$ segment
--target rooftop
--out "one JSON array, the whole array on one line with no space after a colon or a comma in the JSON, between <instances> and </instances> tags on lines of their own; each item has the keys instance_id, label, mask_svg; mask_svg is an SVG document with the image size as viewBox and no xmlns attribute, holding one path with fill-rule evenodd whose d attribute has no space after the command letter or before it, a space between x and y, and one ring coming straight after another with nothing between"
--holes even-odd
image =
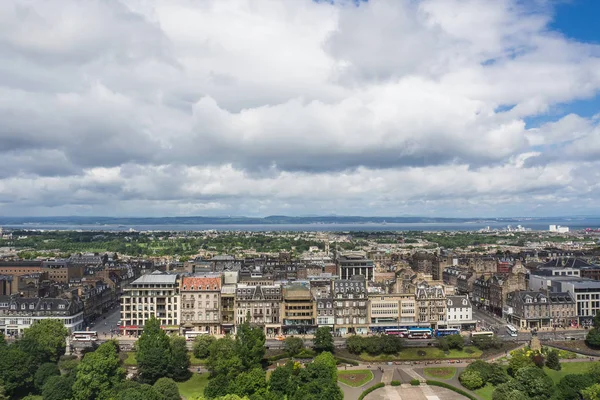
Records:
<instances>
[{"instance_id":1,"label":"rooftop","mask_svg":"<svg viewBox=\"0 0 600 400\"><path fill-rule=\"evenodd\" d=\"M143 275L132 283L133 284L175 284L177 279L177 275L173 274L169 274L158 271L155 271L150 274Z\"/></svg>"}]
</instances>

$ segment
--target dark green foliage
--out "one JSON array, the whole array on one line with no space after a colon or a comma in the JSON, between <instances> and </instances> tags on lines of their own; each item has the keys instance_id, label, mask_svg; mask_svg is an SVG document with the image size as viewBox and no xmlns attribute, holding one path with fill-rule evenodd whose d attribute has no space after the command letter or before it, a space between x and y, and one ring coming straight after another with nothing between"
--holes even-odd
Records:
<instances>
[{"instance_id":1,"label":"dark green foliage","mask_svg":"<svg viewBox=\"0 0 600 400\"><path fill-rule=\"evenodd\" d=\"M596 349L600 349L600 331L596 328L592 328L588 333L586 337L585 342L590 348Z\"/></svg>"},{"instance_id":2,"label":"dark green foliage","mask_svg":"<svg viewBox=\"0 0 600 400\"><path fill-rule=\"evenodd\" d=\"M254 328L250 326L248 322L249 318L247 318L245 323L242 324L238 329L236 337L236 351L240 359L245 370L249 370L260 366L265 353L265 340L266 340L264 332L261 328Z\"/></svg>"},{"instance_id":3,"label":"dark green foliage","mask_svg":"<svg viewBox=\"0 0 600 400\"><path fill-rule=\"evenodd\" d=\"M287 337L284 341L284 342L285 351L292 357L298 354L304 347L304 342L301 338L295 337Z\"/></svg>"},{"instance_id":4,"label":"dark green foliage","mask_svg":"<svg viewBox=\"0 0 600 400\"><path fill-rule=\"evenodd\" d=\"M523 388L525 393L533 400L545 400L550 397L554 389L554 385L552 379L544 373L542 369L535 367L526 367L518 370L515 375L515 379Z\"/></svg>"},{"instance_id":5,"label":"dark green foliage","mask_svg":"<svg viewBox=\"0 0 600 400\"><path fill-rule=\"evenodd\" d=\"M413 386L419 386L420 384L420 380L418 379L411 379L410 384Z\"/></svg>"},{"instance_id":6,"label":"dark green foliage","mask_svg":"<svg viewBox=\"0 0 600 400\"><path fill-rule=\"evenodd\" d=\"M450 335L446 337L446 340L450 349L455 349L462 350L464 347L464 341L463 337L459 334L455 334L457 335Z\"/></svg>"},{"instance_id":7,"label":"dark green foliage","mask_svg":"<svg viewBox=\"0 0 600 400\"><path fill-rule=\"evenodd\" d=\"M142 384L135 388L129 388L123 391L117 393L116 400L163 400L163 397L151 386L147 384Z\"/></svg>"},{"instance_id":8,"label":"dark green foliage","mask_svg":"<svg viewBox=\"0 0 600 400\"><path fill-rule=\"evenodd\" d=\"M319 327L316 332L313 342L314 347L315 351L320 352L325 351L334 352L334 340L329 327Z\"/></svg>"},{"instance_id":9,"label":"dark green foliage","mask_svg":"<svg viewBox=\"0 0 600 400\"><path fill-rule=\"evenodd\" d=\"M502 342L497 339L497 337L481 336L477 336L472 338L473 345L481 350L498 349L502 347Z\"/></svg>"},{"instance_id":10,"label":"dark green foliage","mask_svg":"<svg viewBox=\"0 0 600 400\"><path fill-rule=\"evenodd\" d=\"M214 399L214 398L226 395L229 387L230 380L228 380L227 376L219 374L214 376L209 380L207 385L204 391L204 396L210 399Z\"/></svg>"},{"instance_id":11,"label":"dark green foliage","mask_svg":"<svg viewBox=\"0 0 600 400\"><path fill-rule=\"evenodd\" d=\"M180 400L181 397L179 391L177 384L172 379L168 378L159 378L153 386L155 391L161 396L161 400Z\"/></svg>"},{"instance_id":12,"label":"dark green foliage","mask_svg":"<svg viewBox=\"0 0 600 400\"><path fill-rule=\"evenodd\" d=\"M471 400L478 400L478 399L469 393L449 384L442 382L431 380L427 380L426 383L427 385L434 386L442 387L453 391Z\"/></svg>"},{"instance_id":13,"label":"dark green foliage","mask_svg":"<svg viewBox=\"0 0 600 400\"><path fill-rule=\"evenodd\" d=\"M600 362L593 362L589 364L589 369L588 367L587 374L589 375L594 379L595 383L600 383Z\"/></svg>"},{"instance_id":14,"label":"dark green foliage","mask_svg":"<svg viewBox=\"0 0 600 400\"><path fill-rule=\"evenodd\" d=\"M189 371L190 361L187 350L185 338L178 336L173 336L170 341L169 377L177 381L185 381L191 376L191 372Z\"/></svg>"},{"instance_id":15,"label":"dark green foliage","mask_svg":"<svg viewBox=\"0 0 600 400\"><path fill-rule=\"evenodd\" d=\"M44 400L69 400L73 398L72 391L72 386L74 382L73 376L50 376L46 381L42 389L42 395Z\"/></svg>"},{"instance_id":16,"label":"dark green foliage","mask_svg":"<svg viewBox=\"0 0 600 400\"><path fill-rule=\"evenodd\" d=\"M145 324L143 333L136 343L137 350L136 355L136 359L139 371L139 378L140 382L152 384L158 379L166 375L172 371L170 367L170 340L166 333L161 329L159 320L152 316Z\"/></svg>"},{"instance_id":17,"label":"dark green foliage","mask_svg":"<svg viewBox=\"0 0 600 400\"><path fill-rule=\"evenodd\" d=\"M293 372L293 368L294 364L292 361L288 361L285 366L281 366L276 368L272 373L269 379L269 390L282 396L292 393L293 386L292 388L291 380Z\"/></svg>"},{"instance_id":18,"label":"dark green foliage","mask_svg":"<svg viewBox=\"0 0 600 400\"><path fill-rule=\"evenodd\" d=\"M529 367L534 365L534 364L530 356L524 351L514 351L512 354L508 364L508 373L514 377L519 370L523 368Z\"/></svg>"},{"instance_id":19,"label":"dark green foliage","mask_svg":"<svg viewBox=\"0 0 600 400\"><path fill-rule=\"evenodd\" d=\"M363 337L359 336L351 336L346 340L346 344L347 350L351 353L356 354L360 354L365 350L364 339Z\"/></svg>"},{"instance_id":20,"label":"dark green foliage","mask_svg":"<svg viewBox=\"0 0 600 400\"><path fill-rule=\"evenodd\" d=\"M547 355L546 366L551 369L558 371L561 370L561 366L558 351L554 349L553 349L549 351Z\"/></svg>"},{"instance_id":21,"label":"dark green foliage","mask_svg":"<svg viewBox=\"0 0 600 400\"><path fill-rule=\"evenodd\" d=\"M595 329L600 330L600 311L598 312L597 312L593 319L592 324Z\"/></svg>"},{"instance_id":22,"label":"dark green foliage","mask_svg":"<svg viewBox=\"0 0 600 400\"><path fill-rule=\"evenodd\" d=\"M591 386L595 383L594 379L590 375L580 374L570 374L563 377L557 385L557 389L559 393L559 398L562 400L579 400L581 391L582 390Z\"/></svg>"},{"instance_id":23,"label":"dark green foliage","mask_svg":"<svg viewBox=\"0 0 600 400\"><path fill-rule=\"evenodd\" d=\"M392 386L401 386L401 381L393 380L390 382L391 387Z\"/></svg>"},{"instance_id":24,"label":"dark green foliage","mask_svg":"<svg viewBox=\"0 0 600 400\"><path fill-rule=\"evenodd\" d=\"M234 380L230 382L227 392L233 394L239 395L240 397L249 396L267 387L266 378L266 373L260 368L255 368L247 372L243 372Z\"/></svg>"},{"instance_id":25,"label":"dark green foliage","mask_svg":"<svg viewBox=\"0 0 600 400\"><path fill-rule=\"evenodd\" d=\"M515 380L511 380L498 386L497 386L492 395L492 400L529 400L528 396L524 392L524 387L520 383Z\"/></svg>"},{"instance_id":26,"label":"dark green foliage","mask_svg":"<svg viewBox=\"0 0 600 400\"><path fill-rule=\"evenodd\" d=\"M214 336L208 335L200 335L195 338L193 346L193 353L196 358L201 359L206 359L209 355L209 349L211 344L216 340Z\"/></svg>"},{"instance_id":27,"label":"dark green foliage","mask_svg":"<svg viewBox=\"0 0 600 400\"><path fill-rule=\"evenodd\" d=\"M510 379L505 368L501 365L496 363L489 363L479 360L477 360L470 364L466 369L466 371L476 371L484 382L484 384L488 382L495 386L508 381Z\"/></svg>"},{"instance_id":28,"label":"dark green foliage","mask_svg":"<svg viewBox=\"0 0 600 400\"><path fill-rule=\"evenodd\" d=\"M27 353L23 351L16 345L11 345L0 349L0 381L7 395L12 396L19 392L23 392L27 393L31 387L33 382L33 375L37 365L31 357Z\"/></svg>"},{"instance_id":29,"label":"dark green foliage","mask_svg":"<svg viewBox=\"0 0 600 400\"><path fill-rule=\"evenodd\" d=\"M402 338L390 335L378 335L369 337L353 336L348 338L346 344L348 351L354 354L360 354L365 351L371 355L390 354L396 354L403 348L404 342Z\"/></svg>"},{"instance_id":30,"label":"dark green foliage","mask_svg":"<svg viewBox=\"0 0 600 400\"><path fill-rule=\"evenodd\" d=\"M57 376L61 374L56 364L52 363L45 363L40 365L35 373L34 378L34 388L40 393L47 379L52 376Z\"/></svg>"},{"instance_id":31,"label":"dark green foliage","mask_svg":"<svg viewBox=\"0 0 600 400\"><path fill-rule=\"evenodd\" d=\"M34 325L24 331L23 338L17 342L20 348L27 353L34 357L37 363L50 362L58 362L60 356L64 354L66 346L66 339L68 332L63 323L56 319L45 319L33 324Z\"/></svg>"},{"instance_id":32,"label":"dark green foliage","mask_svg":"<svg viewBox=\"0 0 600 400\"><path fill-rule=\"evenodd\" d=\"M238 354L235 341L231 337L227 336L217 340L211 344L206 366L211 373L212 377L221 376L225 376L226 378L233 379L243 370L242 362Z\"/></svg>"},{"instance_id":33,"label":"dark green foliage","mask_svg":"<svg viewBox=\"0 0 600 400\"><path fill-rule=\"evenodd\" d=\"M121 367L119 358L117 353L118 345L115 341L108 341L99 346L96 351L86 354L77 367L76 379L73 385L73 396L75 400L92 400L100 398L104 398L110 394L114 386L122 382L125 376L125 370Z\"/></svg>"}]
</instances>

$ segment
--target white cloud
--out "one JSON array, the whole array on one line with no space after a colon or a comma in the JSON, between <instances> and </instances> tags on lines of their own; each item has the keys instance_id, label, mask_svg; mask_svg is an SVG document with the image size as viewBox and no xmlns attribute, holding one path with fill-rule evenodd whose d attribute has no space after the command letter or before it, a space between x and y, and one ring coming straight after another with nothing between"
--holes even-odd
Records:
<instances>
[{"instance_id":1,"label":"white cloud","mask_svg":"<svg viewBox=\"0 0 600 400\"><path fill-rule=\"evenodd\" d=\"M525 122L564 103L596 96L600 87L600 46L572 41L548 28L552 13L546 2L435 0L410 1L374 0L355 6L353 2L226 0L196 2L189 0L137 0L73 2L65 0L15 0L0 3L0 86L0 154L9 164L0 175L0 213L182 214L199 213L268 214L279 210L290 213L419 214L504 215L529 208L532 213L564 213L557 203L576 198L584 209L596 187L591 173L581 173L593 166L600 152L598 121L571 114L528 129Z\"/></svg>"}]
</instances>

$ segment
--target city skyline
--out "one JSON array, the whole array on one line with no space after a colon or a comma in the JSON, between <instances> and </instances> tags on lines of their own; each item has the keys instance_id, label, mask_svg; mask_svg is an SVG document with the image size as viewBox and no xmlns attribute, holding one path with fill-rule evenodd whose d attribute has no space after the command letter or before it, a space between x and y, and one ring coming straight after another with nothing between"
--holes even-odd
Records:
<instances>
[{"instance_id":1,"label":"city skyline","mask_svg":"<svg viewBox=\"0 0 600 400\"><path fill-rule=\"evenodd\" d=\"M597 215L597 199L600 194L600 32L594 28L600 5L594 1L505 0L489 2L448 0L396 1L207 1L197 4L182 0L56 1L17 0L0 3L0 53L5 61L0 68L0 155L4 161L0 179L0 216L124 216L331 215L453 217L552 217L574 215Z\"/></svg>"}]
</instances>

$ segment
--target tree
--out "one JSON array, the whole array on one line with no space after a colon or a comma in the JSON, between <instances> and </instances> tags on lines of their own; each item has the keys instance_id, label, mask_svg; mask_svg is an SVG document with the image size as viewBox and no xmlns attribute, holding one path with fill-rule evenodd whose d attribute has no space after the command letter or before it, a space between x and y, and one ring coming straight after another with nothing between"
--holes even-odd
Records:
<instances>
[{"instance_id":1,"label":"tree","mask_svg":"<svg viewBox=\"0 0 600 400\"><path fill-rule=\"evenodd\" d=\"M519 383L514 380L511 380L498 386L497 386L492 395L492 400L530 400L528 396L524 393L524 389Z\"/></svg>"},{"instance_id":2,"label":"tree","mask_svg":"<svg viewBox=\"0 0 600 400\"><path fill-rule=\"evenodd\" d=\"M586 337L585 342L588 346L594 349L600 349L600 332L597 328L593 328L591 329L590 329Z\"/></svg>"},{"instance_id":3,"label":"tree","mask_svg":"<svg viewBox=\"0 0 600 400\"><path fill-rule=\"evenodd\" d=\"M118 344L114 341L108 341L99 346L94 352L87 353L77 367L76 379L73 385L73 396L75 400L82 400L105 399L110 394L113 387L125 379L125 370L121 367L118 355Z\"/></svg>"},{"instance_id":4,"label":"tree","mask_svg":"<svg viewBox=\"0 0 600 400\"><path fill-rule=\"evenodd\" d=\"M554 386L552 379L542 371L543 370L534 366L530 366L528 367L520 368L515 375L515 380L521 384L526 394L533 400L540 400L549 398L553 392Z\"/></svg>"},{"instance_id":5,"label":"tree","mask_svg":"<svg viewBox=\"0 0 600 400\"><path fill-rule=\"evenodd\" d=\"M334 350L334 340L329 327L319 327L316 332L313 340L313 344L315 351L320 352L326 351L333 352Z\"/></svg>"},{"instance_id":6,"label":"tree","mask_svg":"<svg viewBox=\"0 0 600 400\"><path fill-rule=\"evenodd\" d=\"M32 386L33 380L33 375L36 368L36 364L28 354L23 351L17 346L9 346L0 350L0 382L9 397L20 391L24 391Z\"/></svg>"},{"instance_id":7,"label":"tree","mask_svg":"<svg viewBox=\"0 0 600 400\"><path fill-rule=\"evenodd\" d=\"M284 341L284 346L287 353L292 357L299 353L304 347L304 342L301 338L295 337L287 337Z\"/></svg>"},{"instance_id":8,"label":"tree","mask_svg":"<svg viewBox=\"0 0 600 400\"><path fill-rule=\"evenodd\" d=\"M227 336L217 340L211 344L209 351L209 356L206 364L213 377L221 375L233 379L243 370L242 362L236 351L236 343L231 337Z\"/></svg>"},{"instance_id":9,"label":"tree","mask_svg":"<svg viewBox=\"0 0 600 400\"><path fill-rule=\"evenodd\" d=\"M554 349L553 349L548 352L547 356L546 365L547 367L554 370L559 371L561 370L561 366L558 351Z\"/></svg>"},{"instance_id":10,"label":"tree","mask_svg":"<svg viewBox=\"0 0 600 400\"><path fill-rule=\"evenodd\" d=\"M68 335L68 331L62 322L57 319L45 319L33 324L30 328L24 330L23 338L18 342L20 347L26 352L31 355L40 362L58 362L60 356L64 354L66 347L66 338Z\"/></svg>"},{"instance_id":11,"label":"tree","mask_svg":"<svg viewBox=\"0 0 600 400\"><path fill-rule=\"evenodd\" d=\"M277 393L281 395L282 397L286 394L290 393L291 386L290 383L290 379L292 372L293 366L293 362L288 362L285 366L281 366L276 368L272 373L269 379L269 388L271 392Z\"/></svg>"},{"instance_id":12,"label":"tree","mask_svg":"<svg viewBox=\"0 0 600 400\"><path fill-rule=\"evenodd\" d=\"M249 370L255 367L260 366L265 353L265 342L266 338L264 332L261 328L254 328L250 326L248 317L245 322L239 327L236 337L236 343L237 353L242 362L245 370Z\"/></svg>"},{"instance_id":13,"label":"tree","mask_svg":"<svg viewBox=\"0 0 600 400\"><path fill-rule=\"evenodd\" d=\"M160 321L153 316L145 324L143 333L137 342L136 360L138 365L139 373L139 380L144 383L153 383L170 372L170 341L168 335L160 328Z\"/></svg>"},{"instance_id":14,"label":"tree","mask_svg":"<svg viewBox=\"0 0 600 400\"><path fill-rule=\"evenodd\" d=\"M481 375L478 371L472 370L467 369L460 374L459 379L460 383L466 388L470 390L474 390L480 388L484 385L484 381Z\"/></svg>"},{"instance_id":15,"label":"tree","mask_svg":"<svg viewBox=\"0 0 600 400\"><path fill-rule=\"evenodd\" d=\"M121 391L117 393L116 400L163 400L160 394L151 386L147 384L142 384L135 388L131 388Z\"/></svg>"},{"instance_id":16,"label":"tree","mask_svg":"<svg viewBox=\"0 0 600 400\"><path fill-rule=\"evenodd\" d=\"M598 311L594 317L592 323L593 326L596 330L600 330L600 311Z\"/></svg>"},{"instance_id":17,"label":"tree","mask_svg":"<svg viewBox=\"0 0 600 400\"><path fill-rule=\"evenodd\" d=\"M600 384L595 384L583 390L582 389L581 393L584 400L600 400Z\"/></svg>"},{"instance_id":18,"label":"tree","mask_svg":"<svg viewBox=\"0 0 600 400\"><path fill-rule=\"evenodd\" d=\"M243 372L234 380L230 382L227 393L236 394L242 397L245 396L249 396L267 387L265 371L261 368L255 368L247 372Z\"/></svg>"},{"instance_id":19,"label":"tree","mask_svg":"<svg viewBox=\"0 0 600 400\"><path fill-rule=\"evenodd\" d=\"M172 379L163 377L157 380L153 386L156 392L161 396L162 396L162 400L180 400L181 396L177 385Z\"/></svg>"},{"instance_id":20,"label":"tree","mask_svg":"<svg viewBox=\"0 0 600 400\"><path fill-rule=\"evenodd\" d=\"M592 362L594 363L590 363L587 373L589 375L593 378L596 383L600 383L600 362Z\"/></svg>"},{"instance_id":21,"label":"tree","mask_svg":"<svg viewBox=\"0 0 600 400\"><path fill-rule=\"evenodd\" d=\"M540 353L536 353L531 356L531 358L532 362L539 368L543 368L545 364L545 360L543 355Z\"/></svg>"},{"instance_id":22,"label":"tree","mask_svg":"<svg viewBox=\"0 0 600 400\"><path fill-rule=\"evenodd\" d=\"M346 346L349 352L355 354L361 354L364 350L365 352L365 346L363 337L354 335L356 336L354 336L349 337L346 341Z\"/></svg>"},{"instance_id":23,"label":"tree","mask_svg":"<svg viewBox=\"0 0 600 400\"><path fill-rule=\"evenodd\" d=\"M170 346L170 352L169 375L172 379L179 381L183 381L188 380L191 374L189 370L190 362L189 356L187 350L186 342L185 338L179 336L171 337Z\"/></svg>"},{"instance_id":24,"label":"tree","mask_svg":"<svg viewBox=\"0 0 600 400\"><path fill-rule=\"evenodd\" d=\"M514 377L519 370L523 368L529 367L534 365L529 354L523 350L516 350L511 353L511 358L509 359L508 370L509 374Z\"/></svg>"},{"instance_id":25,"label":"tree","mask_svg":"<svg viewBox=\"0 0 600 400\"><path fill-rule=\"evenodd\" d=\"M1 384L0 387L0 400L10 400L8 396L7 396L4 388Z\"/></svg>"},{"instance_id":26,"label":"tree","mask_svg":"<svg viewBox=\"0 0 600 400\"><path fill-rule=\"evenodd\" d=\"M61 375L57 365L53 363L45 363L39 366L34 375L34 386L40 393L47 379L52 376L56 376Z\"/></svg>"},{"instance_id":27,"label":"tree","mask_svg":"<svg viewBox=\"0 0 600 400\"><path fill-rule=\"evenodd\" d=\"M457 335L450 335L446 337L447 342L450 349L455 349L462 350L464 347L464 338L459 334L455 334Z\"/></svg>"},{"instance_id":28,"label":"tree","mask_svg":"<svg viewBox=\"0 0 600 400\"><path fill-rule=\"evenodd\" d=\"M589 375L583 374L570 374L563 377L558 384L557 387L561 400L579 400L581 391L591 386L595 383L593 378Z\"/></svg>"},{"instance_id":29,"label":"tree","mask_svg":"<svg viewBox=\"0 0 600 400\"><path fill-rule=\"evenodd\" d=\"M196 358L201 359L206 359L209 355L209 349L211 344L216 340L214 336L208 335L200 335L195 338L193 345L193 353Z\"/></svg>"},{"instance_id":30,"label":"tree","mask_svg":"<svg viewBox=\"0 0 600 400\"><path fill-rule=\"evenodd\" d=\"M502 343L495 337L487 336L477 336L472 338L473 345L481 350L496 349L502 347Z\"/></svg>"},{"instance_id":31,"label":"tree","mask_svg":"<svg viewBox=\"0 0 600 400\"><path fill-rule=\"evenodd\" d=\"M46 381L42 389L42 396L44 400L67 400L72 398L72 392L73 378L69 376L50 376Z\"/></svg>"}]
</instances>

